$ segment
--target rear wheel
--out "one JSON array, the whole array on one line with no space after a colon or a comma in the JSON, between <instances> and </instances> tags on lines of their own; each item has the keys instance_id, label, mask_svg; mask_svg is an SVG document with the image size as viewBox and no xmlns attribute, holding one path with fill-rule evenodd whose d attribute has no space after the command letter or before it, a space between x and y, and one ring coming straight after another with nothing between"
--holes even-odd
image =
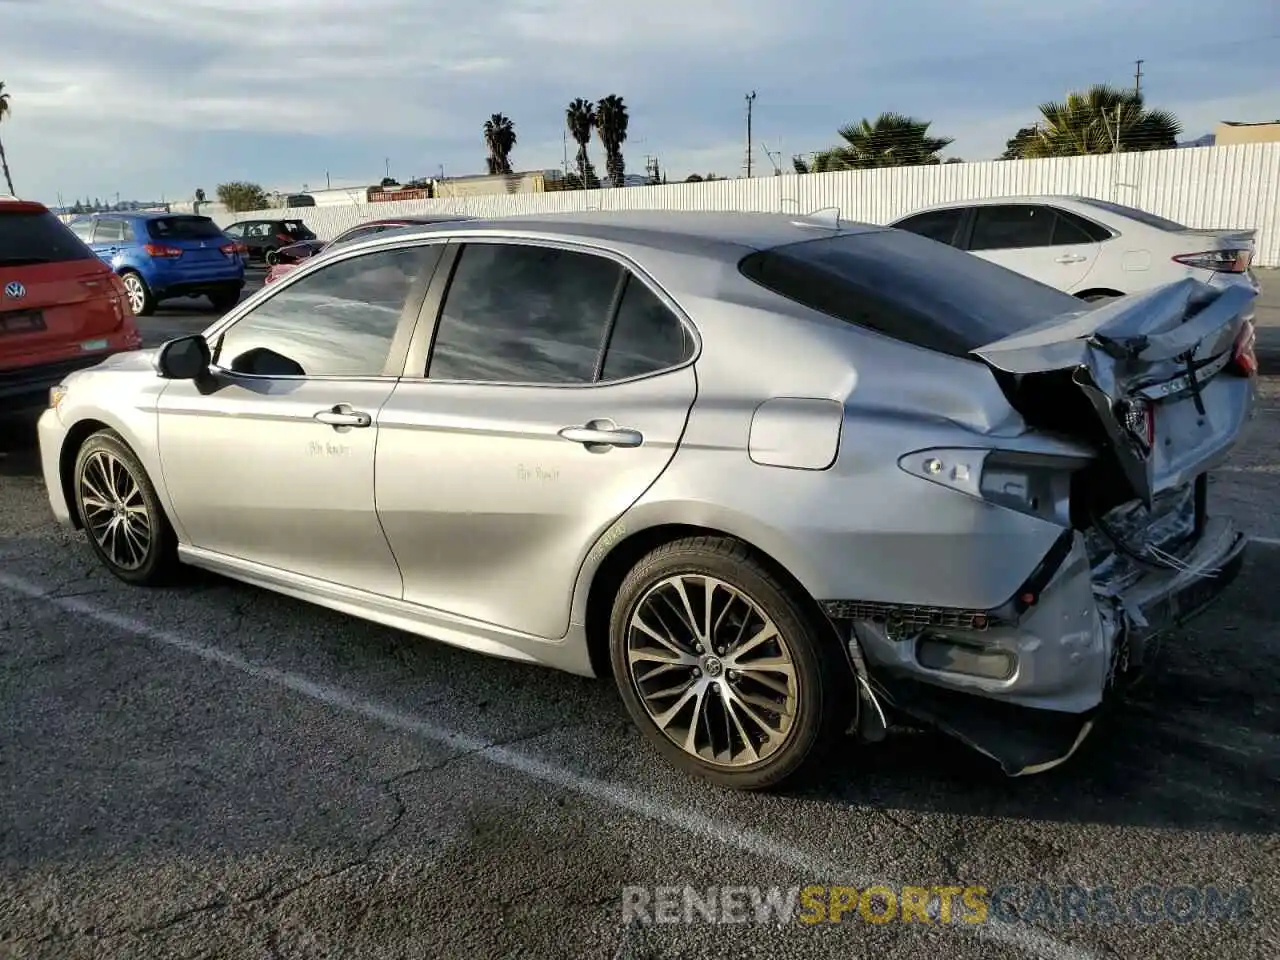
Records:
<instances>
[{"instance_id":1,"label":"rear wheel","mask_svg":"<svg viewBox=\"0 0 1280 960\"><path fill-rule=\"evenodd\" d=\"M264 259L267 265L274 265L279 261L278 252L276 249L269 249L265 252Z\"/></svg>"},{"instance_id":2,"label":"rear wheel","mask_svg":"<svg viewBox=\"0 0 1280 960\"><path fill-rule=\"evenodd\" d=\"M624 580L614 603L610 637L613 672L629 713L651 743L676 767L733 789L754 790L775 787L806 770L839 738L854 704L851 672L834 638L815 623L795 589L766 567L740 541L700 536L663 545L644 557Z\"/></svg>"},{"instance_id":3,"label":"rear wheel","mask_svg":"<svg viewBox=\"0 0 1280 960\"><path fill-rule=\"evenodd\" d=\"M124 441L114 431L104 430L90 435L78 452L74 469L74 492L76 505L93 551L110 572L123 581L138 585L153 585L169 581L178 569L177 540L142 464Z\"/></svg>"},{"instance_id":4,"label":"rear wheel","mask_svg":"<svg viewBox=\"0 0 1280 960\"><path fill-rule=\"evenodd\" d=\"M238 287L222 290L209 294L209 300L214 309L220 312L225 312L231 309L239 302L242 290Z\"/></svg>"},{"instance_id":5,"label":"rear wheel","mask_svg":"<svg viewBox=\"0 0 1280 960\"><path fill-rule=\"evenodd\" d=\"M152 314L156 307L156 299L147 284L140 275L132 271L125 271L121 276L134 316L146 316Z\"/></svg>"}]
</instances>

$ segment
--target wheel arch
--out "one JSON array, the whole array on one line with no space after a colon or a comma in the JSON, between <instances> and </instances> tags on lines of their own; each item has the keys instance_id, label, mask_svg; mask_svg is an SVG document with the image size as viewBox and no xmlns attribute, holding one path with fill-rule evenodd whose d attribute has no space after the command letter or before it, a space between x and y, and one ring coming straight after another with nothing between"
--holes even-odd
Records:
<instances>
[{"instance_id":1,"label":"wheel arch","mask_svg":"<svg viewBox=\"0 0 1280 960\"><path fill-rule=\"evenodd\" d=\"M119 431L107 423L91 417L77 421L67 432L59 452L59 481L73 527L78 530L83 528L83 522L75 496L74 470L77 457L81 448L90 436L103 430L110 430L119 436Z\"/></svg>"},{"instance_id":2,"label":"wheel arch","mask_svg":"<svg viewBox=\"0 0 1280 960\"><path fill-rule=\"evenodd\" d=\"M1079 291L1073 295L1079 299L1086 299L1096 296L1103 296L1120 297L1125 296L1125 294L1112 288L1098 287Z\"/></svg>"},{"instance_id":3,"label":"wheel arch","mask_svg":"<svg viewBox=\"0 0 1280 960\"><path fill-rule=\"evenodd\" d=\"M823 612L817 601L785 564L747 537L715 525L689 522L660 522L627 534L609 547L592 571L583 571L588 580L584 586L585 601L581 613L590 665L596 677L609 677L611 673L609 646L609 625L615 596L627 574L643 556L662 545L691 537L722 537L740 542L767 568L792 589L817 629L828 631L833 641L840 642L836 629Z\"/></svg>"}]
</instances>

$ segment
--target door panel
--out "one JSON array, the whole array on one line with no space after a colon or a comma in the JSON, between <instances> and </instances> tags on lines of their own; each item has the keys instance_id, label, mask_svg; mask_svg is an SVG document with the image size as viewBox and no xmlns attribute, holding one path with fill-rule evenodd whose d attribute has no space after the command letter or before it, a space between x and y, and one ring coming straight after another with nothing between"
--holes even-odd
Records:
<instances>
[{"instance_id":1,"label":"door panel","mask_svg":"<svg viewBox=\"0 0 1280 960\"><path fill-rule=\"evenodd\" d=\"M323 413L369 414L371 422L392 391L394 381L336 381L221 376L219 390L205 395L190 381L169 383L160 400L159 445L164 476L178 520L194 546L395 598L401 595L401 578L376 515L373 502L376 427L331 425L316 418Z\"/></svg>"},{"instance_id":2,"label":"door panel","mask_svg":"<svg viewBox=\"0 0 1280 960\"><path fill-rule=\"evenodd\" d=\"M411 602L544 638L557 639L567 631L573 586L586 555L598 539L660 475L674 455L697 389L693 367L687 366L645 379L572 388L402 380L379 416L376 488L378 512L404 578L404 598ZM564 428L609 427L605 420L621 431L634 431L643 437L641 446L597 446L560 436Z\"/></svg>"}]
</instances>

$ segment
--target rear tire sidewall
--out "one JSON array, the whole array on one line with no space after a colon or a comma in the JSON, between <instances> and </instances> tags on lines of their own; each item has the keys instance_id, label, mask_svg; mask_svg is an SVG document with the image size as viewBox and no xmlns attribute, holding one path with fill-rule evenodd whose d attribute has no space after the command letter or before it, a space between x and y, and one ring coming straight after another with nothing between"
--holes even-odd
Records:
<instances>
[{"instance_id":1,"label":"rear tire sidewall","mask_svg":"<svg viewBox=\"0 0 1280 960\"><path fill-rule=\"evenodd\" d=\"M269 266L275 265L278 260L278 252L274 249L268 249L264 254L264 261Z\"/></svg>"},{"instance_id":2,"label":"rear tire sidewall","mask_svg":"<svg viewBox=\"0 0 1280 960\"><path fill-rule=\"evenodd\" d=\"M136 585L153 585L169 582L177 571L176 538L153 485L143 466L129 446L114 431L104 430L91 435L79 449L74 466L73 482L74 504L92 551L107 570L122 581ZM86 463L93 454L100 451L111 454L126 467L140 490L152 527L152 535L147 557L137 569L125 569L117 565L97 542L85 519L83 504L83 476Z\"/></svg>"},{"instance_id":3,"label":"rear tire sidewall","mask_svg":"<svg viewBox=\"0 0 1280 960\"><path fill-rule=\"evenodd\" d=\"M625 578L616 596L610 622L610 658L615 681L630 716L649 742L674 766L698 777L732 789L751 790L770 789L799 776L830 748L840 730L852 689L852 675L831 634L817 626L791 587L755 561L737 541L709 538L696 538L660 547L643 558ZM678 574L707 575L727 582L747 595L773 620L789 648L796 670L798 710L786 743L767 759L739 767L717 767L694 757L669 740L649 716L631 677L626 654L627 627L636 607L649 589L660 581Z\"/></svg>"},{"instance_id":4,"label":"rear tire sidewall","mask_svg":"<svg viewBox=\"0 0 1280 960\"><path fill-rule=\"evenodd\" d=\"M153 313L156 307L156 299L145 280L136 271L128 270L120 275L127 288L136 283L142 294L142 307L134 307L132 293L130 295L130 306L136 316L147 316Z\"/></svg>"}]
</instances>

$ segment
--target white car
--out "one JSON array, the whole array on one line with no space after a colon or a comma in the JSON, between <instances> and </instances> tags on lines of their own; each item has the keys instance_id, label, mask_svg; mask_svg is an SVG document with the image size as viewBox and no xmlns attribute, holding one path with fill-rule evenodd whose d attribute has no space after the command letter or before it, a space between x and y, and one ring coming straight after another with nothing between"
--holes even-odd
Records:
<instances>
[{"instance_id":1,"label":"white car","mask_svg":"<svg viewBox=\"0 0 1280 960\"><path fill-rule=\"evenodd\" d=\"M1256 230L1194 229L1136 208L1088 197L1048 196L1022 196L963 201L935 206L897 220L889 225L949 244L1085 300L1096 300L1125 295L1191 277L1219 287L1243 283L1258 292L1258 284L1251 270Z\"/></svg>"}]
</instances>

